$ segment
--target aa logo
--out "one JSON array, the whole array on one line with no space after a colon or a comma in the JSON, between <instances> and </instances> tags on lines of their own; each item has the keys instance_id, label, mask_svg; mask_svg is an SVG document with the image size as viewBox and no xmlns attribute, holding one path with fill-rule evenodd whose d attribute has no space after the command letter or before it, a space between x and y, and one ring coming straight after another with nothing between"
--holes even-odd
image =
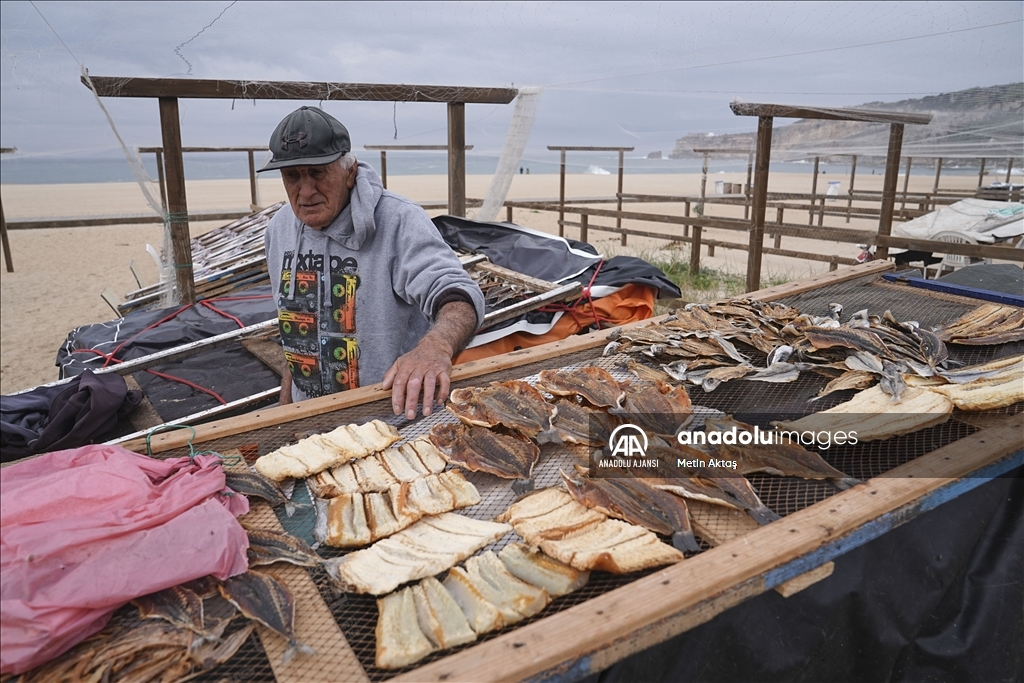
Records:
<instances>
[{"instance_id":1,"label":"aa logo","mask_svg":"<svg viewBox=\"0 0 1024 683\"><path fill-rule=\"evenodd\" d=\"M608 445L611 450L611 457L634 458L644 458L648 447L648 438L644 430L636 425L624 424L615 428L610 435Z\"/></svg>"}]
</instances>

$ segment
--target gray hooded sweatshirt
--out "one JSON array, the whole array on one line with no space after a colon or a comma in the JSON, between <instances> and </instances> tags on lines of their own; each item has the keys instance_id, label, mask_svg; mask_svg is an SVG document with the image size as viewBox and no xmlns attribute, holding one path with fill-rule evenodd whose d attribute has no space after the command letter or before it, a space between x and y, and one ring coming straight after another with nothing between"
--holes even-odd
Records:
<instances>
[{"instance_id":1,"label":"gray hooded sweatshirt","mask_svg":"<svg viewBox=\"0 0 1024 683\"><path fill-rule=\"evenodd\" d=\"M268 268L277 303L282 343L293 381L292 396L295 401L381 382L387 370L400 356L413 349L427 331L443 305L455 300L469 301L476 310L478 326L484 317L484 300L478 285L467 275L422 208L407 199L384 190L380 178L370 166L360 161L349 203L329 226L318 231L300 222L287 204L270 220L265 237Z\"/></svg>"}]
</instances>

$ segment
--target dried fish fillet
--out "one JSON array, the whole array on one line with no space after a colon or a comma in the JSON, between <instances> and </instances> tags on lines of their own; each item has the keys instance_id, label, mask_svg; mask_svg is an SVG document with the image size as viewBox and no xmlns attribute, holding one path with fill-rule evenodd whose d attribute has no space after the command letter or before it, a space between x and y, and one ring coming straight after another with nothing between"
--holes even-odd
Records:
<instances>
[{"instance_id":1,"label":"dried fish fillet","mask_svg":"<svg viewBox=\"0 0 1024 683\"><path fill-rule=\"evenodd\" d=\"M897 403L879 387L875 386L857 393L851 400L830 409L810 415L795 421L773 423L782 430L819 432L828 431L834 433L838 431L853 432L859 441L870 441L883 440L946 422L952 412L953 404L949 399L928 389L908 386L903 390L901 402Z\"/></svg>"},{"instance_id":2,"label":"dried fish fillet","mask_svg":"<svg viewBox=\"0 0 1024 683\"><path fill-rule=\"evenodd\" d=\"M574 401L562 398L556 403L558 413L553 426L558 432L564 442L586 445L602 446L608 443L612 429L611 419L606 412L592 409L582 406Z\"/></svg>"},{"instance_id":3,"label":"dried fish fillet","mask_svg":"<svg viewBox=\"0 0 1024 683\"><path fill-rule=\"evenodd\" d=\"M482 634L502 628L505 624L500 610L485 598L474 584L466 571L460 567L454 567L448 573L443 585L461 609L471 627L475 633Z\"/></svg>"},{"instance_id":4,"label":"dried fish fillet","mask_svg":"<svg viewBox=\"0 0 1024 683\"><path fill-rule=\"evenodd\" d=\"M444 469L445 462L442 456L426 437L421 437L415 441L404 444L400 447L387 449L378 454L379 461L395 479L401 482L409 481L432 473L436 474ZM420 451L425 453L429 450L434 452L434 457L428 457L429 464L421 458Z\"/></svg>"},{"instance_id":5,"label":"dried fish fillet","mask_svg":"<svg viewBox=\"0 0 1024 683\"><path fill-rule=\"evenodd\" d=\"M375 663L378 668L387 669L401 668L412 664L431 653L435 648L424 634L419 625L412 589L407 588L377 600L377 605L379 614L376 629L376 648Z\"/></svg>"},{"instance_id":6,"label":"dried fish fillet","mask_svg":"<svg viewBox=\"0 0 1024 683\"><path fill-rule=\"evenodd\" d=\"M325 434L317 434L258 458L254 465L259 473L275 481L281 481L288 478L304 478L354 459L364 457L376 451L386 448L401 438L394 428L378 419L362 425L345 425Z\"/></svg>"},{"instance_id":7,"label":"dried fish fillet","mask_svg":"<svg viewBox=\"0 0 1024 683\"><path fill-rule=\"evenodd\" d=\"M581 571L554 559L521 543L515 543L506 546L500 551L498 556L509 572L526 583L545 589L550 596L556 597L568 594L585 586L589 578L589 572Z\"/></svg>"},{"instance_id":8,"label":"dried fish fillet","mask_svg":"<svg viewBox=\"0 0 1024 683\"><path fill-rule=\"evenodd\" d=\"M874 374L861 370L850 370L839 377L829 382L818 394L814 401L834 392L853 389L864 389L869 387L876 382L876 378Z\"/></svg>"},{"instance_id":9,"label":"dried fish fillet","mask_svg":"<svg viewBox=\"0 0 1024 683\"><path fill-rule=\"evenodd\" d=\"M540 548L550 556L583 571L599 569L616 573L626 573L649 567L672 563L683 559L682 553L658 540L656 535L644 528L617 520L613 520L573 500L566 490L553 488L525 497L514 503L498 519L510 521L517 533L532 545Z\"/></svg>"},{"instance_id":10,"label":"dried fish fillet","mask_svg":"<svg viewBox=\"0 0 1024 683\"><path fill-rule=\"evenodd\" d=\"M1024 309L991 303L986 303L951 323L945 325L936 331L937 337L945 342L962 345L992 345L1024 340Z\"/></svg>"},{"instance_id":11,"label":"dried fish fillet","mask_svg":"<svg viewBox=\"0 0 1024 683\"><path fill-rule=\"evenodd\" d=\"M463 565L469 579L482 596L499 610L506 625L516 623L539 612L551 601L545 589L535 587L518 579L508 571L494 553L490 551L470 558Z\"/></svg>"},{"instance_id":12,"label":"dried fish fillet","mask_svg":"<svg viewBox=\"0 0 1024 683\"><path fill-rule=\"evenodd\" d=\"M503 536L512 529L508 525L472 519L453 513L447 513L434 517L425 517L410 527L367 548L324 562L332 577L347 589L354 592L381 595L392 591L400 585L445 571L481 548Z\"/></svg>"},{"instance_id":13,"label":"dried fish fillet","mask_svg":"<svg viewBox=\"0 0 1024 683\"><path fill-rule=\"evenodd\" d=\"M420 628L436 648L445 649L474 641L476 636L465 615L453 597L435 577L428 577L412 587Z\"/></svg>"},{"instance_id":14,"label":"dried fish fillet","mask_svg":"<svg viewBox=\"0 0 1024 683\"><path fill-rule=\"evenodd\" d=\"M693 417L690 398L684 389L661 382L636 382L623 386L624 390L620 404L608 411L634 421L658 434L673 435L692 421Z\"/></svg>"},{"instance_id":15,"label":"dried fish fillet","mask_svg":"<svg viewBox=\"0 0 1024 683\"><path fill-rule=\"evenodd\" d=\"M971 411L991 410L1008 406L1024 400L1024 372L1011 372L962 384L950 384L927 387L927 390L945 396L960 410Z\"/></svg>"},{"instance_id":16,"label":"dried fish fillet","mask_svg":"<svg viewBox=\"0 0 1024 683\"><path fill-rule=\"evenodd\" d=\"M278 483L259 474L250 472L239 472L225 469L225 485L232 490L243 495L257 497L263 499L273 507L284 504L287 516L291 517L296 509L303 506L291 501L285 494Z\"/></svg>"},{"instance_id":17,"label":"dried fish fillet","mask_svg":"<svg viewBox=\"0 0 1024 683\"><path fill-rule=\"evenodd\" d=\"M480 495L474 486L456 469L438 475L433 474L400 484L396 483L386 492L342 494L318 506L318 518L314 536L328 546L346 548L363 546L401 531L427 515L436 515L480 503Z\"/></svg>"},{"instance_id":18,"label":"dried fish fillet","mask_svg":"<svg viewBox=\"0 0 1024 683\"><path fill-rule=\"evenodd\" d=\"M285 638L289 643L281 662L286 665L296 653L315 654L313 649L297 640L294 628L295 608L294 597L288 589L277 577L272 574L255 570L250 570L242 574L230 578L221 583L220 590L223 597L234 605L246 617L262 624Z\"/></svg>"}]
</instances>

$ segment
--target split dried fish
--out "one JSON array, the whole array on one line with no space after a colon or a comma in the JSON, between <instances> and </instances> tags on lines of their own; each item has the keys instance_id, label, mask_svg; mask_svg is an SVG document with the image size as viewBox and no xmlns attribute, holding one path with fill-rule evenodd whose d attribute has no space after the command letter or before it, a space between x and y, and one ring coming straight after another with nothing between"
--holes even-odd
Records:
<instances>
[{"instance_id":1,"label":"split dried fish","mask_svg":"<svg viewBox=\"0 0 1024 683\"><path fill-rule=\"evenodd\" d=\"M961 345L992 345L1024 340L1024 309L1016 307L987 303L966 314L959 319L943 326L935 332L937 337L945 342Z\"/></svg>"},{"instance_id":2,"label":"split dried fish","mask_svg":"<svg viewBox=\"0 0 1024 683\"><path fill-rule=\"evenodd\" d=\"M617 405L622 395L622 390L612 376L604 369L594 366L566 370L542 370L536 385L538 389L557 396L579 396L593 407L609 407Z\"/></svg>"},{"instance_id":3,"label":"split dried fish","mask_svg":"<svg viewBox=\"0 0 1024 683\"><path fill-rule=\"evenodd\" d=\"M779 476L790 476L813 480L829 480L840 489L846 489L861 482L832 467L817 454L804 448L799 443L795 444L791 443L774 443L770 445L755 444L723 443L717 449L723 458L736 460L738 464L738 472L743 475L758 472L762 472ZM723 418L707 418L705 424L708 431L730 432L734 430L754 434L754 427L729 417Z\"/></svg>"},{"instance_id":4,"label":"split dried fish","mask_svg":"<svg viewBox=\"0 0 1024 683\"><path fill-rule=\"evenodd\" d=\"M282 664L287 664L296 653L315 654L315 650L297 640L294 628L295 610L295 601L291 592L277 577L270 573L256 570L250 570L242 574L230 578L221 583L220 589L222 596L236 607L244 616L263 625L279 634L287 640L288 646L282 658Z\"/></svg>"},{"instance_id":5,"label":"split dried fish","mask_svg":"<svg viewBox=\"0 0 1024 683\"><path fill-rule=\"evenodd\" d=\"M610 413L631 419L652 430L656 434L673 435L693 420L692 405L689 397L685 390L679 387L675 387L663 382L637 382L623 386L623 393L618 406L609 410Z\"/></svg>"},{"instance_id":6,"label":"split dried fish","mask_svg":"<svg viewBox=\"0 0 1024 683\"><path fill-rule=\"evenodd\" d=\"M557 408L545 401L543 395L527 383L520 381L494 382L487 387L473 387L454 390L446 407L453 414L466 424L487 427L503 426L532 438L539 443L560 443L560 437L551 425L557 414Z\"/></svg>"},{"instance_id":7,"label":"split dried fish","mask_svg":"<svg viewBox=\"0 0 1024 683\"><path fill-rule=\"evenodd\" d=\"M226 486L237 493L249 496L253 496L264 500L273 507L284 504L287 516L292 516L296 509L304 506L290 500L278 483L259 474L250 472L240 472L225 470Z\"/></svg>"},{"instance_id":8,"label":"split dried fish","mask_svg":"<svg viewBox=\"0 0 1024 683\"><path fill-rule=\"evenodd\" d=\"M313 567L319 566L322 560L310 546L302 540L290 534L266 529L247 528L247 533L249 540L247 555L250 567L267 565L279 562L284 562L300 566Z\"/></svg>"},{"instance_id":9,"label":"split dried fish","mask_svg":"<svg viewBox=\"0 0 1024 683\"><path fill-rule=\"evenodd\" d=\"M140 617L144 619L151 618L157 618L162 619L179 628L186 629L198 634L207 634L204 622L203 600L194 592L182 586L176 586L148 595L137 598L131 602L139 609Z\"/></svg>"},{"instance_id":10,"label":"split dried fish","mask_svg":"<svg viewBox=\"0 0 1024 683\"><path fill-rule=\"evenodd\" d=\"M429 437L432 443L437 446L451 463L462 466L471 471L483 471L502 478L520 480L532 488L533 469L540 456L539 448L525 438L503 435L481 427L449 424L438 424L432 428Z\"/></svg>"},{"instance_id":11,"label":"split dried fish","mask_svg":"<svg viewBox=\"0 0 1024 683\"><path fill-rule=\"evenodd\" d=\"M877 334L870 330L846 328L827 329L823 328L808 327L802 330L803 335L815 349L825 349L838 346L860 351L866 351L883 358L891 358L891 354Z\"/></svg>"},{"instance_id":12,"label":"split dried fish","mask_svg":"<svg viewBox=\"0 0 1024 683\"><path fill-rule=\"evenodd\" d=\"M620 478L593 478L580 474L567 474L561 471L563 482L574 500L611 517L642 526L662 536L671 536L674 547L683 552L697 552L700 546L695 539L685 502L680 498L646 485L640 480Z\"/></svg>"},{"instance_id":13,"label":"split dried fish","mask_svg":"<svg viewBox=\"0 0 1024 683\"><path fill-rule=\"evenodd\" d=\"M851 370L829 382L811 401L817 400L825 396L837 391L856 389L864 389L869 387L876 382L876 378L873 373L861 370Z\"/></svg>"},{"instance_id":14,"label":"split dried fish","mask_svg":"<svg viewBox=\"0 0 1024 683\"><path fill-rule=\"evenodd\" d=\"M601 447L608 443L612 429L611 419L606 412L587 408L573 401L562 398L556 404L558 411L554 426L564 442Z\"/></svg>"}]
</instances>

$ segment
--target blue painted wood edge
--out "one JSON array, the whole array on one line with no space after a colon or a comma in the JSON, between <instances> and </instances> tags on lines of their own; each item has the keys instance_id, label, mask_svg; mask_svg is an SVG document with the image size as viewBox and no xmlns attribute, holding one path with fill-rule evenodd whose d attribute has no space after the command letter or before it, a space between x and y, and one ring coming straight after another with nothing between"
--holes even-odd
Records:
<instances>
[{"instance_id":1,"label":"blue painted wood edge","mask_svg":"<svg viewBox=\"0 0 1024 683\"><path fill-rule=\"evenodd\" d=\"M918 516L962 495L1008 471L1024 465L1024 449L1020 449L965 477L953 481L896 510L889 512L849 533L826 544L819 548L775 569L766 572L765 577L766 588L771 588L807 572L886 533Z\"/></svg>"},{"instance_id":2,"label":"blue painted wood edge","mask_svg":"<svg viewBox=\"0 0 1024 683\"><path fill-rule=\"evenodd\" d=\"M898 282L905 283L913 287L950 294L989 301L997 303L1024 307L1024 297L951 283L924 279L919 277L896 274L883 274L882 278L890 282Z\"/></svg>"}]
</instances>

